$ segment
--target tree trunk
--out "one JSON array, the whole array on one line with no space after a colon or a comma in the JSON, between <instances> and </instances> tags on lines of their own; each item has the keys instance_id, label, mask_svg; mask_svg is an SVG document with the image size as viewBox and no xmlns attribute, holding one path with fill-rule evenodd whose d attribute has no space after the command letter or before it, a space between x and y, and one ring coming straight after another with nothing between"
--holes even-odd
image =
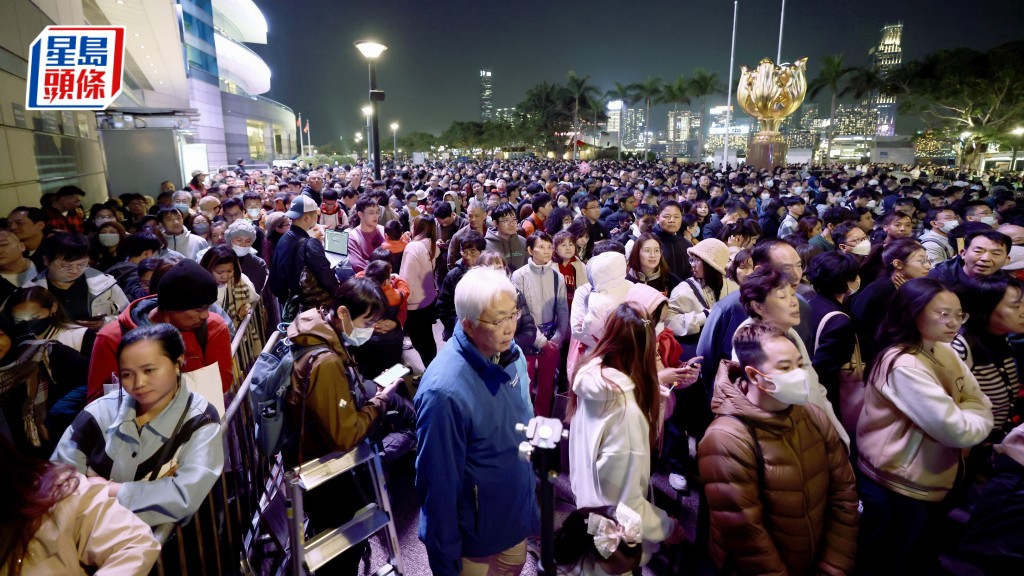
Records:
<instances>
[{"instance_id":1,"label":"tree trunk","mask_svg":"<svg viewBox=\"0 0 1024 576\"><path fill-rule=\"evenodd\" d=\"M837 96L836 91L833 91L831 101L829 128L826 137L827 138L826 145L826 156L823 165L827 167L828 163L830 160L831 140L834 133L834 118L836 103L836 98Z\"/></svg>"},{"instance_id":2,"label":"tree trunk","mask_svg":"<svg viewBox=\"0 0 1024 576\"><path fill-rule=\"evenodd\" d=\"M578 109L579 105L579 101L577 98L575 101L573 127L574 125L573 144L573 161L577 160L577 143L579 130Z\"/></svg>"},{"instance_id":3,"label":"tree trunk","mask_svg":"<svg viewBox=\"0 0 1024 576\"><path fill-rule=\"evenodd\" d=\"M708 127L708 121L706 115L706 96L702 96L701 115L701 126L699 142L697 154L697 162L701 164L703 156L705 134Z\"/></svg>"}]
</instances>

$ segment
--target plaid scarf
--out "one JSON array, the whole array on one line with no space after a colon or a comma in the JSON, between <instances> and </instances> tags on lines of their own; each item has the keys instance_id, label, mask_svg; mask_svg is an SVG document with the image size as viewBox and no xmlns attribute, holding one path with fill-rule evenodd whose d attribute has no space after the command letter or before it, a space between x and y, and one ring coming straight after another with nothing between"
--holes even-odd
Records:
<instances>
[{"instance_id":1,"label":"plaid scarf","mask_svg":"<svg viewBox=\"0 0 1024 576\"><path fill-rule=\"evenodd\" d=\"M50 380L49 354L52 347L52 341L44 340L29 340L20 345L17 358L6 366L0 368L0 397L22 385L26 387L27 398L22 408L23 420L26 436L34 447L41 447L44 442L50 442L48 432L44 425Z\"/></svg>"}]
</instances>

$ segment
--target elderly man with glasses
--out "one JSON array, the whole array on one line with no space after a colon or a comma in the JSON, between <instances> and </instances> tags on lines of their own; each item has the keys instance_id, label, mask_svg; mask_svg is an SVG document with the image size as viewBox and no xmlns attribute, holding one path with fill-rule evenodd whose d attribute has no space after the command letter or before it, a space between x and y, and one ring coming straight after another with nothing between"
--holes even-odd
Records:
<instances>
[{"instance_id":1,"label":"elderly man with glasses","mask_svg":"<svg viewBox=\"0 0 1024 576\"><path fill-rule=\"evenodd\" d=\"M525 358L514 340L519 313L515 288L502 271L476 267L468 271L455 289L455 307L459 319L452 337L424 373L416 397L418 452L416 463L416 486L422 501L419 536L425 545L433 574L440 576L472 575L510 576L519 574L526 560L526 538L539 530L539 515L531 466L517 457L521 437L515 430L517 423L527 423L533 415Z\"/></svg>"}]
</instances>

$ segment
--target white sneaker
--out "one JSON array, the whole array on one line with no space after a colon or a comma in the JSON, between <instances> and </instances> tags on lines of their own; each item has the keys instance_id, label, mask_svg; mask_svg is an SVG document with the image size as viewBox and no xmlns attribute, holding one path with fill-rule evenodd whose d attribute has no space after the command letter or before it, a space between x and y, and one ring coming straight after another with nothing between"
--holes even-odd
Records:
<instances>
[{"instance_id":1,"label":"white sneaker","mask_svg":"<svg viewBox=\"0 0 1024 576\"><path fill-rule=\"evenodd\" d=\"M678 492L684 492L688 491L688 482L685 476L680 474L672 473L669 476L669 483L672 488Z\"/></svg>"}]
</instances>

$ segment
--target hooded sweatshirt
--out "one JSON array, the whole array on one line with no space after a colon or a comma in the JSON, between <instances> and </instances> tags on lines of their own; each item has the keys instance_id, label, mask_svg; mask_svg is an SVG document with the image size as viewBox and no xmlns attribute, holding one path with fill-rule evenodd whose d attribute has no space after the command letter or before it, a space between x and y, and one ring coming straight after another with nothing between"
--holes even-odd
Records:
<instances>
[{"instance_id":1,"label":"hooded sweatshirt","mask_svg":"<svg viewBox=\"0 0 1024 576\"><path fill-rule=\"evenodd\" d=\"M602 364L601 359L595 358L580 367L573 384L579 403L570 428L569 449L571 486L578 507L614 506L621 502L639 514L643 522L643 565L649 560L657 545L671 534L674 525L667 514L648 500L650 480L650 452L649 425L634 396L635 384L626 374Z\"/></svg>"},{"instance_id":2,"label":"hooded sweatshirt","mask_svg":"<svg viewBox=\"0 0 1024 576\"><path fill-rule=\"evenodd\" d=\"M769 412L752 403L739 387L741 373L737 363L721 362L710 409L717 415L698 446L699 467L710 510L709 552L720 570L728 563L740 574L852 574L855 556L858 524L858 499L854 475L844 445L827 417L814 405L794 405L777 412ZM760 463L755 455L758 446L763 456Z\"/></svg>"},{"instance_id":3,"label":"hooded sweatshirt","mask_svg":"<svg viewBox=\"0 0 1024 576\"><path fill-rule=\"evenodd\" d=\"M526 263L526 256L525 239L516 233L503 240L495 228L489 228L485 236L486 249L496 251L501 253L506 262L507 267L511 272L520 268Z\"/></svg>"},{"instance_id":4,"label":"hooded sweatshirt","mask_svg":"<svg viewBox=\"0 0 1024 576\"><path fill-rule=\"evenodd\" d=\"M109 323L100 330L94 344L89 368L88 387L88 397L91 402L102 395L104 383L110 382L111 373L118 373L116 352L123 335L139 326L152 324L148 314L157 306L157 296L154 295L134 301L117 317L117 321ZM203 350L195 331L180 331L185 345L185 361L182 371L187 373L199 369L217 362L222 381L223 391L227 391L233 382L231 348L231 338L226 321L212 310L206 322L206 349Z\"/></svg>"},{"instance_id":5,"label":"hooded sweatshirt","mask_svg":"<svg viewBox=\"0 0 1024 576\"><path fill-rule=\"evenodd\" d=\"M625 257L617 252L605 252L587 262L587 274L592 286L582 324L582 334L576 338L591 348L603 337L604 326L608 317L618 305L626 301L626 297L633 283L626 279L627 268Z\"/></svg>"},{"instance_id":6,"label":"hooded sweatshirt","mask_svg":"<svg viewBox=\"0 0 1024 576\"><path fill-rule=\"evenodd\" d=\"M386 402L375 396L376 390L368 390L351 376L355 372L346 370L346 364L351 362L349 353L336 332L319 309L312 309L299 314L289 326L287 333L294 346L308 348L297 356L294 366L295 374L310 373L306 404L306 432L302 440L301 454L304 460L319 457L334 451L349 451L365 438L386 411ZM292 431L301 427L303 393L299 388L299 380L294 375L287 396L287 416L292 424ZM317 354L314 347L326 348L329 352Z\"/></svg>"}]
</instances>

